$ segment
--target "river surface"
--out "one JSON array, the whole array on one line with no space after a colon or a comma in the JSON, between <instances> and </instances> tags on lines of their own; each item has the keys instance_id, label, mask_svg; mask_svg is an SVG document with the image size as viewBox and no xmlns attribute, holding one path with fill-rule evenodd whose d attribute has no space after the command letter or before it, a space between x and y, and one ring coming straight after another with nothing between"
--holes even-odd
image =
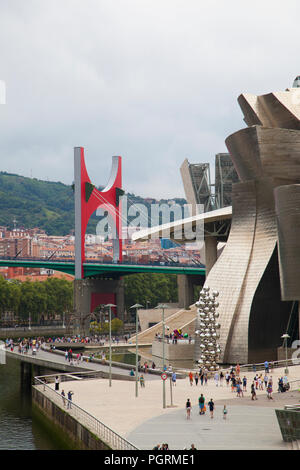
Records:
<instances>
[{"instance_id":1,"label":"river surface","mask_svg":"<svg viewBox=\"0 0 300 470\"><path fill-rule=\"evenodd\" d=\"M6 364L0 364L0 450L58 450L62 449L59 442L54 442L32 416L31 393L30 380L23 376L21 380L21 362L10 358L6 358Z\"/></svg>"},{"instance_id":2,"label":"river surface","mask_svg":"<svg viewBox=\"0 0 300 470\"><path fill-rule=\"evenodd\" d=\"M0 364L0 450L63 450L64 448L61 443L47 433L37 420L32 416L31 388L32 378L28 373L28 364L24 374L21 373L21 361L6 357L6 364ZM112 360L114 361L135 365L135 354L125 349L120 351L113 350ZM151 352L151 347L149 350L143 351L139 357L142 365L146 361L151 365L153 359L158 367L162 359L152 357ZM33 375L43 375L34 372Z\"/></svg>"}]
</instances>

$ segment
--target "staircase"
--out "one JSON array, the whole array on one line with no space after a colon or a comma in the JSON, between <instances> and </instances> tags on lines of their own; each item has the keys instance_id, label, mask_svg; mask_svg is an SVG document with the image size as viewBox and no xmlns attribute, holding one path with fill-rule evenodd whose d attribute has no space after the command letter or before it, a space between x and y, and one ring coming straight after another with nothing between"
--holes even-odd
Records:
<instances>
[{"instance_id":1,"label":"staircase","mask_svg":"<svg viewBox=\"0 0 300 470\"><path fill-rule=\"evenodd\" d=\"M189 310L182 309L176 312L165 319L165 325L169 327L169 330L165 329L165 333L168 334L172 333L176 329L181 329L183 333L187 333L193 335L195 330L196 306L192 305ZM154 339L156 334L162 335L162 321L138 334L138 344L148 344L152 343ZM129 342L134 343L136 342L136 334L129 339Z\"/></svg>"}]
</instances>

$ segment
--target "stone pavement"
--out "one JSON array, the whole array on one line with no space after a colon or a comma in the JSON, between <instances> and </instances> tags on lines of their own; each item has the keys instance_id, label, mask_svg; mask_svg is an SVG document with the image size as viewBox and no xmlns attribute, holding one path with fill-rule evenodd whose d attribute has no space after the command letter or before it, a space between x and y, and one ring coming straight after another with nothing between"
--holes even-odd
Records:
<instances>
[{"instance_id":1,"label":"stone pavement","mask_svg":"<svg viewBox=\"0 0 300 470\"><path fill-rule=\"evenodd\" d=\"M209 380L207 386L190 386L188 378L177 380L176 386L172 388L174 407L170 407L170 382L166 381L167 409L162 408L162 380L149 380L145 373L145 388L139 388L139 396L135 398L135 383L114 380L110 388L107 379L81 380L62 383L60 387L74 392L73 403L78 405L141 449L152 449L157 443L168 442L170 450L188 448L192 442L199 449L288 449L282 439L274 408L282 408L286 404L299 403L300 393L296 391L282 394L277 393L277 378L285 374L283 369L275 369L271 374L273 379L274 400L268 400L265 391L257 391L258 401L251 401L250 386L255 374L251 372L244 373L248 379L248 389L243 398L238 398L224 382L223 387L216 387L213 379ZM198 415L198 399L201 392L205 395L206 403L213 397L216 406L214 419L210 419L209 412L204 416ZM289 381L300 379L300 366L289 367ZM190 420L186 419L185 406L186 398L190 398L193 406ZM228 419L223 420L222 410L224 402L228 409Z\"/></svg>"}]
</instances>

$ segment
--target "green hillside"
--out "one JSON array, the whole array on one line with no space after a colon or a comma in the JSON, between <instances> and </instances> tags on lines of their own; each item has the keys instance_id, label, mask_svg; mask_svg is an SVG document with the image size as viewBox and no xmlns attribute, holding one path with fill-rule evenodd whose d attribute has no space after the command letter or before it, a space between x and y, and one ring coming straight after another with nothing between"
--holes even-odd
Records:
<instances>
[{"instance_id":1,"label":"green hillside","mask_svg":"<svg viewBox=\"0 0 300 470\"><path fill-rule=\"evenodd\" d=\"M31 228L38 227L44 230L50 235L69 235L74 228L74 194L71 185L67 185L59 182L52 182L39 180L35 178L30 178L4 172L0 172L0 225L13 228L15 218L18 227ZM89 223L87 232L91 233L95 233L96 227L100 217L92 216ZM150 208L149 204L139 197L128 193L129 205L133 203L143 203ZM185 199L175 199L175 201L181 205L185 203Z\"/></svg>"},{"instance_id":2,"label":"green hillside","mask_svg":"<svg viewBox=\"0 0 300 470\"><path fill-rule=\"evenodd\" d=\"M58 234L65 235L71 232L74 226L74 199L72 187L58 182L51 182L28 178L3 172L0 172L0 225L4 225L12 228L14 219L16 219L18 227L32 228L37 227L43 229L50 235Z\"/></svg>"}]
</instances>

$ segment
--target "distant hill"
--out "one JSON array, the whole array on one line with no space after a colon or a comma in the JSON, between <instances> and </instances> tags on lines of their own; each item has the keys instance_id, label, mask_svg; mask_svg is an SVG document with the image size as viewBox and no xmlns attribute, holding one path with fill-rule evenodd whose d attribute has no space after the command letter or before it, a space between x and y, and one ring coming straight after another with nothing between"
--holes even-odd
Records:
<instances>
[{"instance_id":1,"label":"distant hill","mask_svg":"<svg viewBox=\"0 0 300 470\"><path fill-rule=\"evenodd\" d=\"M18 227L31 228L38 227L44 230L50 235L69 235L74 228L74 195L72 186L57 182L42 181L35 178L30 178L4 172L0 172L0 225L7 226L13 228L15 219ZM149 210L150 206L149 198L145 199L133 194L128 194L128 205L140 203L146 205ZM88 232L95 233L96 226L100 218L93 215L90 220L88 227ZM183 199L177 198L171 199L181 206L187 202ZM163 203L169 203L171 200L162 200L156 202Z\"/></svg>"}]
</instances>

